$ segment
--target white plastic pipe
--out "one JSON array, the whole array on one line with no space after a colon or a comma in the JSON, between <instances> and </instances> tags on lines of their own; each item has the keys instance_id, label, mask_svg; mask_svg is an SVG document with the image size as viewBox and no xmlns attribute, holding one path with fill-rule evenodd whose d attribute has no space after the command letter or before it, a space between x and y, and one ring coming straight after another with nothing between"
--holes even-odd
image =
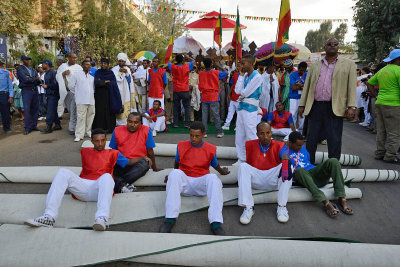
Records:
<instances>
[{"instance_id":1,"label":"white plastic pipe","mask_svg":"<svg viewBox=\"0 0 400 267\"><path fill-rule=\"evenodd\" d=\"M338 242L288 240L268 237L247 236L224 236L181 234L174 234L106 231L102 233L87 230L67 229L47 229L43 228L35 229L18 225L5 224L0 227L0 262L4 266L76 266L109 263L122 260L127 261L146 263L191 266L225 266L229 267L244 266L308 266L312 267L327 266L352 266L377 266L382 267L397 266L400 261L400 245L371 244ZM318 251L318 253L309 253L313 251Z\"/></svg>"},{"instance_id":2,"label":"white plastic pipe","mask_svg":"<svg viewBox=\"0 0 400 267\"><path fill-rule=\"evenodd\" d=\"M0 167L0 182L31 183L51 183L59 169L60 168L65 168L70 170L79 175L81 171L81 167L73 167L65 166L67 167L51 166L35 166L31 167ZM362 169L342 169L342 171L345 181L360 182L382 182L399 180L400 176L399 172L395 170ZM163 171L157 172L150 170L141 178L134 183L135 186L165 186L164 179L170 172L173 169L164 169ZM211 172L217 174L223 183L224 184L233 184L237 183L238 170L238 166L227 166L231 174L225 175L221 175L212 168L210 168Z\"/></svg>"},{"instance_id":3,"label":"white plastic pipe","mask_svg":"<svg viewBox=\"0 0 400 267\"><path fill-rule=\"evenodd\" d=\"M110 216L110 224L119 224L163 217L165 216L165 207L166 191L151 191L149 192L140 192L117 194L113 197ZM45 209L46 199L46 195L42 194L0 194L0 223L23 224L24 220L42 215ZM97 202L83 202L72 198L71 195L65 195L62 202L56 222L56 227L65 227L69 228L82 227L92 227L94 218L97 208ZM187 213L209 207L206 195L203 197L182 197L181 209L180 213ZM277 191L268 192L264 191L254 190L253 192L255 204L272 203L277 203ZM311 194L304 188L292 188L289 193L289 202L296 202L313 201ZM237 205L238 192L238 188L224 188L223 192L224 206ZM346 199L362 198L362 193L360 189L356 188L346 188ZM334 199L334 194L331 183L321 190L323 190L328 199Z\"/></svg>"}]
</instances>

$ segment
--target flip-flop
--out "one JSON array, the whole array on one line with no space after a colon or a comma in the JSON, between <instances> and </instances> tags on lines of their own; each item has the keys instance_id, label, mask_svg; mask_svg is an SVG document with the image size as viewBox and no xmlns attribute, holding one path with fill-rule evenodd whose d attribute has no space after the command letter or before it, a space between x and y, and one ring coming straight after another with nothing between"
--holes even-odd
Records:
<instances>
[{"instance_id":1,"label":"flip-flop","mask_svg":"<svg viewBox=\"0 0 400 267\"><path fill-rule=\"evenodd\" d=\"M336 214L332 214L330 211L330 210L327 209L327 205L323 207L326 213L330 218L334 218L338 216L340 213L340 212L336 204L332 202L329 202L334 208L335 209L338 211Z\"/></svg>"},{"instance_id":2,"label":"flip-flop","mask_svg":"<svg viewBox=\"0 0 400 267\"><path fill-rule=\"evenodd\" d=\"M353 215L354 213L354 211L353 210L349 211L343 208L343 207L339 201L335 202L337 203L337 206L340 210L341 211L345 214L348 215Z\"/></svg>"}]
</instances>

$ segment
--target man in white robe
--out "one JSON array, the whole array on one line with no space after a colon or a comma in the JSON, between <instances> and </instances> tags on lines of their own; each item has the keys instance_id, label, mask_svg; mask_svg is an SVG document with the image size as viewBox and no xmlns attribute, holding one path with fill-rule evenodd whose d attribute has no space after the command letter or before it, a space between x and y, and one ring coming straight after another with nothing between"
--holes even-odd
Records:
<instances>
[{"instance_id":1,"label":"man in white robe","mask_svg":"<svg viewBox=\"0 0 400 267\"><path fill-rule=\"evenodd\" d=\"M262 74L263 80L263 87L262 92L260 98L260 107L266 109L268 113L269 113L275 110L275 104L278 102L279 98L279 82L274 72L274 67L275 66L271 65L266 67L266 71Z\"/></svg>"},{"instance_id":2,"label":"man in white robe","mask_svg":"<svg viewBox=\"0 0 400 267\"><path fill-rule=\"evenodd\" d=\"M117 56L118 61L118 65L112 68L112 70L114 73L120 93L123 106L123 113L117 114L116 119L116 126L126 125L126 120L131 111L130 96L133 89L131 72L128 65L132 65L125 53L119 53Z\"/></svg>"}]
</instances>

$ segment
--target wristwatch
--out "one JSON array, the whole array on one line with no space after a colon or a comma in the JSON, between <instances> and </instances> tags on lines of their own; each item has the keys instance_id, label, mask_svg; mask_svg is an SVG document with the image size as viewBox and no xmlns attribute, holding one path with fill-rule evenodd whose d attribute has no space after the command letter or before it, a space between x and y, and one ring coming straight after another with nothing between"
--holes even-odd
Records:
<instances>
[{"instance_id":1,"label":"wristwatch","mask_svg":"<svg viewBox=\"0 0 400 267\"><path fill-rule=\"evenodd\" d=\"M358 109L357 108L353 106L349 106L348 108L350 108L354 110Z\"/></svg>"}]
</instances>

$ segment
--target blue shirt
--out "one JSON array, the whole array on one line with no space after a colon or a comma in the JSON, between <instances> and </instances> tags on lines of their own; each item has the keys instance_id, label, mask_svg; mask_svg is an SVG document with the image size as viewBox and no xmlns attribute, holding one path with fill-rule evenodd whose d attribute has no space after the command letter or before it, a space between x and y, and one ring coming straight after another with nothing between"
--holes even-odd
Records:
<instances>
[{"instance_id":1,"label":"blue shirt","mask_svg":"<svg viewBox=\"0 0 400 267\"><path fill-rule=\"evenodd\" d=\"M7 70L1 69L0 70L0 91L3 92L7 92L9 93L9 97L13 97L14 96L14 92L12 82L10 78L10 74Z\"/></svg>"},{"instance_id":2,"label":"blue shirt","mask_svg":"<svg viewBox=\"0 0 400 267\"><path fill-rule=\"evenodd\" d=\"M225 71L219 71L219 80L221 80L225 79L228 75L229 74ZM217 101L205 102L200 99L201 102L204 103L212 103L219 102L220 100L220 95L218 92L218 99ZM207 72L209 72L208 70Z\"/></svg>"},{"instance_id":3,"label":"blue shirt","mask_svg":"<svg viewBox=\"0 0 400 267\"><path fill-rule=\"evenodd\" d=\"M250 112L254 112L258 110L258 107L255 106L244 102L239 102L238 110L246 110ZM249 98L253 98L257 100L259 100L261 95L262 89L262 83L252 94L247 97ZM244 87L246 87L248 83L258 72L257 70L254 70L252 74L249 76L245 77L244 83Z\"/></svg>"},{"instance_id":4,"label":"blue shirt","mask_svg":"<svg viewBox=\"0 0 400 267\"><path fill-rule=\"evenodd\" d=\"M192 61L188 63L189 67L189 71L191 71L193 69L194 65L194 61ZM171 71L172 62L171 64L169 61L168 66L169 70ZM177 64L177 66L181 66L184 64Z\"/></svg>"},{"instance_id":5,"label":"blue shirt","mask_svg":"<svg viewBox=\"0 0 400 267\"><path fill-rule=\"evenodd\" d=\"M293 118L291 113L288 118L287 123L290 124L294 123ZM273 112L271 112L268 114L268 118L267 121L271 121L272 123L273 119ZM278 116L282 118L284 114L280 115L278 113Z\"/></svg>"},{"instance_id":6,"label":"blue shirt","mask_svg":"<svg viewBox=\"0 0 400 267\"><path fill-rule=\"evenodd\" d=\"M118 165L123 168L128 164L129 160L130 159L127 159L124 155L123 157L122 153L119 153L118 156L116 163Z\"/></svg>"},{"instance_id":7,"label":"blue shirt","mask_svg":"<svg viewBox=\"0 0 400 267\"><path fill-rule=\"evenodd\" d=\"M98 69L96 67L92 67L89 72L90 75L94 77L95 73Z\"/></svg>"},{"instance_id":8,"label":"blue shirt","mask_svg":"<svg viewBox=\"0 0 400 267\"><path fill-rule=\"evenodd\" d=\"M164 84L168 84L167 75L165 71L162 77L163 82ZM148 75L148 82L149 84L151 80L151 76L149 75ZM153 69L154 72L156 72L159 70L157 69Z\"/></svg>"},{"instance_id":9,"label":"blue shirt","mask_svg":"<svg viewBox=\"0 0 400 267\"><path fill-rule=\"evenodd\" d=\"M297 152L291 149L289 149L289 154L288 152L288 148L285 144L281 150L279 154L280 156L286 153L289 157L290 162L293 167L294 165L294 169L300 168L304 168L306 170L310 170L316 167L310 163L310 157L308 152L304 146Z\"/></svg>"},{"instance_id":10,"label":"blue shirt","mask_svg":"<svg viewBox=\"0 0 400 267\"><path fill-rule=\"evenodd\" d=\"M304 73L301 77L298 75L298 71L295 71L290 74L290 89L288 97L291 99L299 99L301 98L301 94L298 93L298 90L292 90L292 85L299 83L304 85L307 76L307 72Z\"/></svg>"},{"instance_id":11,"label":"blue shirt","mask_svg":"<svg viewBox=\"0 0 400 267\"><path fill-rule=\"evenodd\" d=\"M210 164L213 168L216 168L218 165L217 156L215 155L211 161ZM180 162L180 158L178 148L177 146L177 151L176 153L175 160L178 164ZM202 145L198 147L191 144L192 147L201 148L203 146L204 142L204 140Z\"/></svg>"},{"instance_id":12,"label":"blue shirt","mask_svg":"<svg viewBox=\"0 0 400 267\"><path fill-rule=\"evenodd\" d=\"M147 149L151 149L155 147L156 147L152 132L152 131L149 127L149 131L148 136L146 142L146 147ZM115 131L114 129L109 145L109 147L113 149L118 150L117 141L116 143L115 136Z\"/></svg>"}]
</instances>

